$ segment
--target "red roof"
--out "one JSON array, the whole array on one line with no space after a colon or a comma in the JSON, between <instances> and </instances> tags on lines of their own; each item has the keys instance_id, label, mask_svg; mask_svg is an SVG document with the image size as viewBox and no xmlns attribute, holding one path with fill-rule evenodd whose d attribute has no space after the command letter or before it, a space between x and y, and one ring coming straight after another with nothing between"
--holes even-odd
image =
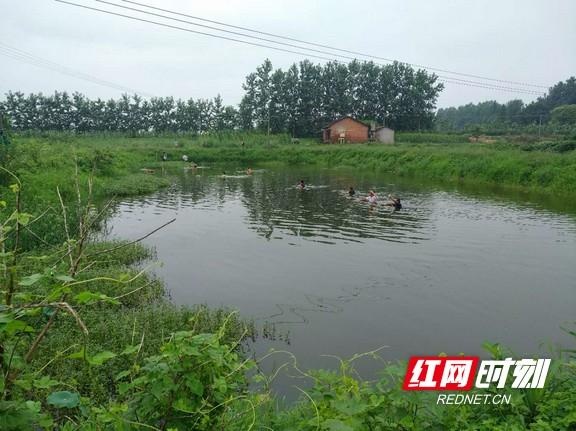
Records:
<instances>
[{"instance_id":1,"label":"red roof","mask_svg":"<svg viewBox=\"0 0 576 431\"><path fill-rule=\"evenodd\" d=\"M335 124L347 118L360 124L364 126L369 128L371 126L361 121L356 119L351 116L347 115L348 116L344 116L338 119L333 121L324 127L323 128L323 129L327 129L334 125Z\"/></svg>"}]
</instances>

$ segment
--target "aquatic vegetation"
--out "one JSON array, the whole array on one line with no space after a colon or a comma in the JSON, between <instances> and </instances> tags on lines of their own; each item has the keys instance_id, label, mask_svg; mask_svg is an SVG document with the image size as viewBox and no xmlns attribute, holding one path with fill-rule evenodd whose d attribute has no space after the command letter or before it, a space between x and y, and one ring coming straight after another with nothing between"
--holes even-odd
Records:
<instances>
[{"instance_id":1,"label":"aquatic vegetation","mask_svg":"<svg viewBox=\"0 0 576 431\"><path fill-rule=\"evenodd\" d=\"M143 174L131 174L123 177L107 180L103 186L103 193L108 196L126 196L147 194L169 186L170 182L168 179L151 175Z\"/></svg>"}]
</instances>

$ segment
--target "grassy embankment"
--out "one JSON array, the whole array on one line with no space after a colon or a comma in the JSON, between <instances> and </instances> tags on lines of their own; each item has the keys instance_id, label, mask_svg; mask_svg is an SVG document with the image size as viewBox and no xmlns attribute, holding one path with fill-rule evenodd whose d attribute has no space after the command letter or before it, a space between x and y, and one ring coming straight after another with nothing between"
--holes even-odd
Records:
<instances>
[{"instance_id":1,"label":"grassy embankment","mask_svg":"<svg viewBox=\"0 0 576 431\"><path fill-rule=\"evenodd\" d=\"M139 345L136 357L130 360L133 366L142 366L144 358L153 355L177 331L189 330L196 334L222 332L221 341L231 344L253 335L253 325L224 309L208 309L200 304L192 307L176 307L167 298L163 283L141 267L154 266L154 252L139 243L101 242L97 233L109 211L108 201L116 196L135 195L152 192L171 185L170 177L142 173L139 168L148 161L147 154L124 149L101 148L98 144L77 142L60 135L44 139L12 138L9 161L4 167L16 176L0 171L0 366L2 373L0 386L0 429L28 429L29 423L10 399L21 396L42 401L52 388L73 389L96 405L102 405L118 395L117 373L126 367L126 357L106 358L106 366L98 367L78 359L103 352L121 352L126 346ZM82 332L74 315L63 312L50 324L55 308L46 304L41 314L27 318L24 313L2 314L9 310L8 293L11 278L17 280L10 304L51 303L66 301L72 306L87 329L88 336ZM17 180L21 183L19 209L24 214L18 235L17 260L11 251L15 245L15 228L9 229L17 205L13 187ZM38 385L20 380L11 383L17 389L7 390L11 366L25 370L43 382ZM10 330L14 318L27 322L26 343L21 342L22 334ZM49 329L29 360L25 358L33 341L47 326ZM81 225L85 215L92 225L81 254L79 243L87 224ZM78 268L70 278L70 266L79 256ZM5 354L12 351L9 364ZM79 285L68 289L67 284ZM74 252L69 256L69 246Z\"/></svg>"},{"instance_id":2,"label":"grassy embankment","mask_svg":"<svg viewBox=\"0 0 576 431\"><path fill-rule=\"evenodd\" d=\"M51 158L50 154L69 155L73 147L81 159L88 163L96 158L104 171L109 166L112 176L102 183L107 193L128 194L150 191L158 180L140 173L140 168L157 168L161 166L160 157L165 150L172 161L163 165L169 166L180 162L182 155L187 155L197 163L249 165L278 163L292 165L310 164L331 167L345 166L409 177L420 177L439 181L475 184L490 184L564 194L576 194L576 144L570 140L523 143L514 141L500 141L488 144L469 143L465 135L399 134L397 145L364 144L360 145L322 145L308 139L294 144L285 136L242 135L224 134L220 136L161 138L138 138L104 137L70 138L70 142L59 142L57 137L51 143L33 138L22 140L29 151L37 146L45 148L46 157Z\"/></svg>"},{"instance_id":3,"label":"grassy embankment","mask_svg":"<svg viewBox=\"0 0 576 431\"><path fill-rule=\"evenodd\" d=\"M145 423L147 428L160 429L194 421L196 429L247 429L252 426L282 430L297 430L516 429L568 429L576 425L574 362L557 362L545 391L517 391L514 403L509 406L434 407L434 398L400 391L403 366L388 366L384 377L373 383L354 378L351 362L342 362L340 370L311 372L307 377L315 384L295 407L285 410L265 390L251 393L237 384L238 370L244 370L244 362L227 354L235 349L237 340L252 333L253 327L233 317L217 342L196 340L201 347L184 343L174 350L172 332L187 330L195 334L220 331L227 313L202 308L178 309L164 299L162 282L144 274L130 283L110 281L132 279L138 271L135 266L153 257L152 252L136 244L102 255L96 254L110 245L91 242L84 254L98 258L86 261L72 283L93 279L90 289L107 298L116 298L113 305L109 300L74 304L90 332L88 337L83 336L73 315L60 315L29 365L38 384L21 379L13 393L37 401L60 424L67 423L67 429L139 429L134 421ZM88 192L88 177L94 173L93 199L97 208L112 195L147 193L170 184L169 178L141 173L142 168L158 169L163 166L181 166L184 153L199 163L247 165L274 163L356 167L403 175L438 179L524 187L564 194L576 193L576 152L559 154L549 151L525 151L512 143L470 144L463 142L423 144L324 146L307 140L294 145L285 137L224 135L220 137L182 138L131 138L77 137L17 138L10 167L23 183L22 209L37 215L48 209L44 216L30 227L36 236L22 232L22 247L30 250L21 257L18 270L21 275L45 274L25 292L26 300L54 294L53 272L64 271L60 256L66 236L56 187L61 191L71 231L81 216L76 211L76 181L84 197ZM87 398L77 407L47 407L46 397L53 389L72 390ZM77 360L97 352L119 352L127 346L138 346L128 361L125 355L110 357L104 362L102 354L85 361ZM15 415L10 416L13 405L0 403L0 413L14 422L0 423L5 429L20 429ZM41 328L51 312L48 306L47 315L29 318L30 326ZM191 357L202 361L176 371L176 364L186 365ZM203 382L186 380L196 370L203 370L196 377ZM208 370L220 370L224 363L232 367L218 375ZM162 355L148 362L143 359L157 353L162 345ZM172 161L164 163L159 160L165 150ZM4 201L10 193L5 186L0 191ZM18 337L13 351L18 352L22 345ZM406 135L405 140L417 141L421 137ZM210 350L220 342L225 350ZM504 354L493 345L495 357ZM197 397L197 406L189 403Z\"/></svg>"}]
</instances>

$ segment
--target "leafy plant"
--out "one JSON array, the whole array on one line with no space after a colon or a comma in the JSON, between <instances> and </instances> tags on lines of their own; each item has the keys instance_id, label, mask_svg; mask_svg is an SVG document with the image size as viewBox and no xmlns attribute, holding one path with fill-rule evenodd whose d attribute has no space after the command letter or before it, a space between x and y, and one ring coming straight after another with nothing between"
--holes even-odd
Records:
<instances>
[{"instance_id":1,"label":"leafy plant","mask_svg":"<svg viewBox=\"0 0 576 431\"><path fill-rule=\"evenodd\" d=\"M235 351L235 347L220 343L221 334L195 334L190 331L180 331L173 334L170 341L161 348L161 353L147 358L142 367L136 366L130 371L123 371L117 377L122 380L129 376L129 381L120 385L120 393L129 406L128 415L131 419L146 418L146 422L161 429L185 429L212 430L220 420L220 416L227 405L238 398L246 384L244 373L253 366L251 361L243 361Z\"/></svg>"}]
</instances>

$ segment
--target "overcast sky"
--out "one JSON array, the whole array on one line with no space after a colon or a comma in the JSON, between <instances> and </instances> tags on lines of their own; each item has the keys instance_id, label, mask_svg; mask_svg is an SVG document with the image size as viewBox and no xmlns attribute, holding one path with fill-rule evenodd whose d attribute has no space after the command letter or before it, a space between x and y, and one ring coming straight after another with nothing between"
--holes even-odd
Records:
<instances>
[{"instance_id":1,"label":"overcast sky","mask_svg":"<svg viewBox=\"0 0 576 431\"><path fill-rule=\"evenodd\" d=\"M193 15L290 37L427 66L495 78L549 86L576 74L576 0L419 0L358 0L353 2L336 0L205 0L201 1L153 0L135 0L140 2ZM236 104L241 100L243 79L268 57L275 67L284 68L306 57L213 38L103 14L48 0L0 0L0 43L13 47L103 80L158 96L206 98L221 94L227 104ZM91 97L118 97L121 92L0 55L0 94L12 91L51 93L55 90L79 91ZM534 96L447 84L437 106L443 107L487 100L506 101L517 97L529 102ZM68 0L94 7L145 17L144 15L119 9L91 0ZM181 23L171 23L200 31L210 31Z\"/></svg>"}]
</instances>

